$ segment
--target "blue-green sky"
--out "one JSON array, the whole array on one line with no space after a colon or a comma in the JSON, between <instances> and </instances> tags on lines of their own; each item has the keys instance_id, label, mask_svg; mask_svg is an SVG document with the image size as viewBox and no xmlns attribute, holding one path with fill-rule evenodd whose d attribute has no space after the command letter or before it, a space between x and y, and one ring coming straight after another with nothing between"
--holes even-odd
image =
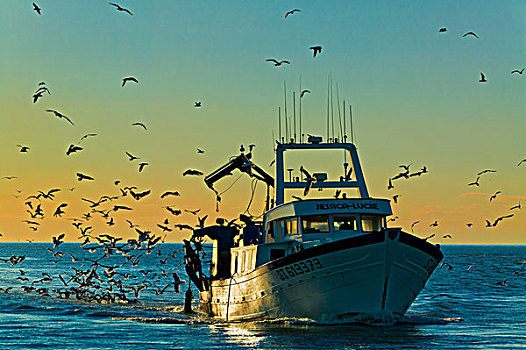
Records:
<instances>
[{"instance_id":1,"label":"blue-green sky","mask_svg":"<svg viewBox=\"0 0 526 350\"><path fill-rule=\"evenodd\" d=\"M302 101L303 132L326 136L327 75L333 76L333 100L352 104L357 144L371 194L386 198L395 194L386 190L387 178L398 173L398 165L414 162L414 167L428 166L429 175L403 183L395 190L403 196L394 210L406 230L412 221L442 221L441 230L455 233L458 243L526 243L524 210L492 230L484 229L484 220L504 215L522 199L526 206L525 165L516 166L526 155L526 75L511 74L512 70L526 67L526 4L522 1L234 1L129 0L116 2L135 15L119 12L106 1L71 0L35 1L42 10L40 17L32 8L32 1L6 0L0 5L0 111L3 125L0 132L0 177L17 175L17 181L0 181L0 231L9 240L32 238L47 240L58 231L70 231L70 223L52 217L35 232L19 221L28 218L23 199L39 190L75 187L75 191L62 190L49 210L60 201L69 202L68 215L75 218L88 209L79 197L97 198L104 194L118 193L114 180L152 190L152 196L134 204L134 218L152 229L167 216L159 196L164 190L179 189L183 196L169 203L189 210L200 206L212 218L218 215L233 217L247 205L249 180L242 180L225 198L217 215L212 195L200 178L181 177L184 170L193 167L208 173L236 154L240 144L256 144L255 161L268 170L277 129L277 108L284 108L283 83L287 84L288 112L292 111L292 91L298 93L300 73L303 87L312 91ZM65 157L65 148L90 131L99 134L82 142L84 151ZM141 174L124 155L125 150L150 163ZM32 104L32 95L42 80L52 93ZM479 189L465 186L487 167L498 172L483 175ZM95 176L95 183L77 183L74 174L79 171ZM44 110L53 108L73 119L74 127ZM101 230L124 231L122 214L111 230L100 220ZM274 67L267 58L287 59L291 64ZM135 76L140 82L121 87L122 77ZM311 45L322 45L322 53L313 59ZM20 154L17 143L31 146L30 153ZM139 121L147 124L147 132L130 124ZM497 190L503 191L491 204L487 198ZM195 224L192 216L181 216L177 220ZM284 18L286 12L296 8L302 10ZM173 241L188 236L171 233ZM194 101L202 101L203 108L193 108ZM488 83L478 83L482 71ZM466 229L465 222L474 222L474 229ZM479 36L462 37L471 30ZM201 156L195 152L198 147L206 151ZM21 189L20 198L12 197Z\"/></svg>"}]
</instances>

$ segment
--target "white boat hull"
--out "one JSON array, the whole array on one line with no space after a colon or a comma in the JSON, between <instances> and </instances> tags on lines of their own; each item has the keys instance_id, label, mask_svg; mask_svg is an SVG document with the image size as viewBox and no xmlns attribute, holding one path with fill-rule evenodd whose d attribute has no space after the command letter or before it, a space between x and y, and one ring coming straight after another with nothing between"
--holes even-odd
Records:
<instances>
[{"instance_id":1,"label":"white boat hull","mask_svg":"<svg viewBox=\"0 0 526 350\"><path fill-rule=\"evenodd\" d=\"M329 243L301 251L263 265L246 274L221 280L212 281L209 290L200 293L201 309L212 316L229 321L237 321L266 318L279 318L288 317L313 319L317 321L368 322L393 322L405 313L425 284L434 269L442 258L442 254L438 248L425 241L405 233L392 229L379 233L374 233Z\"/></svg>"}]
</instances>

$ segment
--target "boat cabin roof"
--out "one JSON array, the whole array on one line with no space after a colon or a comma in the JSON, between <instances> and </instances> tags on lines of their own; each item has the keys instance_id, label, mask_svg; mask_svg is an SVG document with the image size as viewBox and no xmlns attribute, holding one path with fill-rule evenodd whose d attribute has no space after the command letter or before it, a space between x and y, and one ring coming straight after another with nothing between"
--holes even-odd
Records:
<instances>
[{"instance_id":1,"label":"boat cabin roof","mask_svg":"<svg viewBox=\"0 0 526 350\"><path fill-rule=\"evenodd\" d=\"M328 214L369 214L383 216L392 215L392 211L390 201L386 199L362 198L349 198L345 199L313 199L290 202L277 206L265 214L265 222L277 220L281 218L302 216Z\"/></svg>"}]
</instances>

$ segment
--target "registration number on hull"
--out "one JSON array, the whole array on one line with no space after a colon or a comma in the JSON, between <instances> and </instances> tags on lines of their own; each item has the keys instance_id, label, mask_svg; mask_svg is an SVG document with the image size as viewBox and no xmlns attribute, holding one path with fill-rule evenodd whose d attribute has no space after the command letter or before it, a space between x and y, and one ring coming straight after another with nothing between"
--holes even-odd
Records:
<instances>
[{"instance_id":1,"label":"registration number on hull","mask_svg":"<svg viewBox=\"0 0 526 350\"><path fill-rule=\"evenodd\" d=\"M318 258L311 258L313 259L304 260L297 263L292 264L282 268L277 269L276 271L280 279L281 280L285 280L316 270L322 269L323 265Z\"/></svg>"}]
</instances>

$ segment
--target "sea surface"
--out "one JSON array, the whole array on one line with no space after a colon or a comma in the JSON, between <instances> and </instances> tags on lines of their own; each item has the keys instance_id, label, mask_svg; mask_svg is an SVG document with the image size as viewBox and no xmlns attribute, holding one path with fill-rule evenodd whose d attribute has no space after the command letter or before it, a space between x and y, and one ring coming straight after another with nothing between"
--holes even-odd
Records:
<instances>
[{"instance_id":1,"label":"sea surface","mask_svg":"<svg viewBox=\"0 0 526 350\"><path fill-rule=\"evenodd\" d=\"M24 261L14 264L0 260L0 349L291 349L497 349L526 348L526 246L484 246L452 245L442 246L447 265L439 266L403 319L393 325L321 324L312 321L292 319L241 323L219 322L198 314L187 315L183 313L184 298L188 283L183 264L183 246L179 244L159 244L150 252L134 252L133 260L139 256L134 267L129 263L115 270L123 275L104 275L104 266L96 269L100 281L100 289L94 292L94 296L117 292L119 283L126 292L141 285L147 286L139 294L137 302L103 302L78 300L71 294L68 300L59 291L67 290L63 282L74 285L70 278L80 271L88 270L104 252L96 251L92 253L76 244L63 243L56 249L49 243L0 243L0 259L25 256ZM97 262L109 266L123 263L124 257L112 255ZM172 280L174 271L185 283L180 285L180 293L176 293L173 284L163 289ZM39 290L24 292L21 286L32 286ZM196 290L192 308L197 309ZM65 253L53 256L58 251Z\"/></svg>"}]
</instances>

